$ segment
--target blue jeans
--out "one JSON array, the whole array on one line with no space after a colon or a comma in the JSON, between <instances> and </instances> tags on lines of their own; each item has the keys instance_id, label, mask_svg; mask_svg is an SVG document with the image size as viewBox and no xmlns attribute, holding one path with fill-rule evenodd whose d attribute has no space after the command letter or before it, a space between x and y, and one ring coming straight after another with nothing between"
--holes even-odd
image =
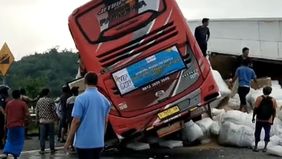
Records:
<instances>
[{"instance_id":1,"label":"blue jeans","mask_svg":"<svg viewBox=\"0 0 282 159\"><path fill-rule=\"evenodd\" d=\"M271 125L270 123L257 121L256 123L255 132L255 141L257 144L260 140L260 137L262 128L264 128L265 134L264 142L265 140L265 142L269 142L270 140L270 135Z\"/></svg>"},{"instance_id":2,"label":"blue jeans","mask_svg":"<svg viewBox=\"0 0 282 159\"><path fill-rule=\"evenodd\" d=\"M55 149L55 137L54 139L55 132L54 123L47 123L49 124L40 123L40 141L41 151L44 151L45 149L45 141L48 134L49 138L50 149L53 150Z\"/></svg>"}]
</instances>

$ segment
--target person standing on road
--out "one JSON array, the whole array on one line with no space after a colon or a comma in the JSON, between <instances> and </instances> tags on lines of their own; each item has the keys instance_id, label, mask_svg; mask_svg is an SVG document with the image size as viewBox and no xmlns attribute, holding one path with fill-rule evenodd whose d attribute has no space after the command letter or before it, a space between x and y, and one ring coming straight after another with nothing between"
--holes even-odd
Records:
<instances>
[{"instance_id":1,"label":"person standing on road","mask_svg":"<svg viewBox=\"0 0 282 159\"><path fill-rule=\"evenodd\" d=\"M5 136L6 132L5 123L5 113L6 103L7 103L9 98L8 95L8 90L9 88L5 86L2 86L0 89L0 149L3 149L4 147Z\"/></svg>"},{"instance_id":2,"label":"person standing on road","mask_svg":"<svg viewBox=\"0 0 282 159\"><path fill-rule=\"evenodd\" d=\"M47 134L49 135L49 141L51 153L54 153L55 151L55 140L54 136L55 134L55 130L54 126L56 121L58 118L56 113L54 100L49 97L50 90L47 88L46 88L41 91L41 96L42 96L38 101L36 105L37 115L39 120L40 128L40 145L41 149L40 154L44 154L45 152L45 142Z\"/></svg>"},{"instance_id":3,"label":"person standing on road","mask_svg":"<svg viewBox=\"0 0 282 159\"><path fill-rule=\"evenodd\" d=\"M207 18L203 18L202 21L202 25L197 27L195 30L195 37L204 56L207 56L207 44L210 37L210 32L208 27L209 23L209 19Z\"/></svg>"},{"instance_id":4,"label":"person standing on road","mask_svg":"<svg viewBox=\"0 0 282 159\"><path fill-rule=\"evenodd\" d=\"M249 60L245 60L241 63L243 64L236 70L235 75L232 81L233 84L236 80L238 78L239 83L238 92L240 99L240 111L244 111L248 112L247 106L246 97L250 90L251 82L253 79L256 83L256 78L257 78L255 73L253 69L249 67L250 62Z\"/></svg>"},{"instance_id":5,"label":"person standing on road","mask_svg":"<svg viewBox=\"0 0 282 159\"><path fill-rule=\"evenodd\" d=\"M66 104L67 102L67 117L68 133L69 131L71 126L72 118L73 120L71 113L72 115L73 108L75 101L75 100L79 93L79 87L72 87L71 90L72 96L68 98ZM72 149L71 147L71 151L74 151L74 149L73 145L71 145Z\"/></svg>"},{"instance_id":6,"label":"person standing on road","mask_svg":"<svg viewBox=\"0 0 282 159\"><path fill-rule=\"evenodd\" d=\"M66 152L71 148L72 141L75 135L74 145L77 151L79 159L99 159L101 151L104 147L104 138L107 121L108 114L110 110L111 105L107 98L102 94L98 91L96 86L97 84L98 78L96 74L92 72L90 72L85 75L85 83L87 87L86 91L80 95L76 98L72 114L73 119L69 133L66 143L64 147Z\"/></svg>"},{"instance_id":7,"label":"person standing on road","mask_svg":"<svg viewBox=\"0 0 282 159\"><path fill-rule=\"evenodd\" d=\"M15 90L12 92L13 100L9 101L7 104L5 111L6 115L7 133L7 139L3 152L6 156L1 156L1 158L7 158L8 154L9 154L13 155L15 159L20 156L22 150L24 145L25 135L24 136L25 130L25 123L29 115L28 108L25 102L23 102L20 98L20 92L19 90Z\"/></svg>"},{"instance_id":8,"label":"person standing on road","mask_svg":"<svg viewBox=\"0 0 282 159\"><path fill-rule=\"evenodd\" d=\"M272 97L270 95L272 91L272 88L268 86L263 88L263 95L258 97L256 100L253 116L253 120L252 118L253 123L255 123L255 115L256 117L255 139L255 146L253 150L256 152L258 152L258 144L260 140L260 137L262 128L264 128L265 133L265 137L264 142L265 140L265 146L263 150L263 152L266 152L267 150L267 146L270 140L270 136L271 124L272 126L276 115L277 101Z\"/></svg>"},{"instance_id":9,"label":"person standing on road","mask_svg":"<svg viewBox=\"0 0 282 159\"><path fill-rule=\"evenodd\" d=\"M72 120L72 114L71 116L73 109L73 105L74 107L75 100L79 93L78 89L80 88L78 87L72 87L71 90L72 96L68 98L66 103L67 105L66 104L67 108L67 114L66 118L67 118L68 129L70 128Z\"/></svg>"},{"instance_id":10,"label":"person standing on road","mask_svg":"<svg viewBox=\"0 0 282 159\"><path fill-rule=\"evenodd\" d=\"M63 93L62 94L60 97L61 116L60 120L59 129L59 134L58 136L61 143L64 143L65 141L65 137L67 129L67 118L66 120L67 112L67 108L66 103L68 98L71 96L69 87L66 85L65 84L62 88Z\"/></svg>"}]
</instances>

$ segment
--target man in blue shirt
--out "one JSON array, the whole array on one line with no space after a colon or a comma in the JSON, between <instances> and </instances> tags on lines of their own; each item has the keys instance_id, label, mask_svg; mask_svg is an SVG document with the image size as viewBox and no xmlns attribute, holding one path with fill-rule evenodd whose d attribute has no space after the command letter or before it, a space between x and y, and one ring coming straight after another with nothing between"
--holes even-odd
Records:
<instances>
[{"instance_id":1,"label":"man in blue shirt","mask_svg":"<svg viewBox=\"0 0 282 159\"><path fill-rule=\"evenodd\" d=\"M248 66L252 63L251 62L250 60L243 60L241 66L237 68L233 82L238 78L239 82L238 92L240 99L240 111L244 111L248 112L247 107L246 97L250 90L251 82L253 79L256 83L256 75L253 69Z\"/></svg>"},{"instance_id":2,"label":"man in blue shirt","mask_svg":"<svg viewBox=\"0 0 282 159\"><path fill-rule=\"evenodd\" d=\"M76 98L72 114L73 119L65 147L65 150L68 151L71 145L73 139L74 137L74 146L77 151L79 159L100 159L100 154L104 146L104 138L106 126L107 118L108 114L110 110L110 103L105 96L100 93L97 89L96 85L97 85L98 78L96 74L92 72L90 72L85 75L85 83L87 87L86 91L80 95Z\"/></svg>"}]
</instances>

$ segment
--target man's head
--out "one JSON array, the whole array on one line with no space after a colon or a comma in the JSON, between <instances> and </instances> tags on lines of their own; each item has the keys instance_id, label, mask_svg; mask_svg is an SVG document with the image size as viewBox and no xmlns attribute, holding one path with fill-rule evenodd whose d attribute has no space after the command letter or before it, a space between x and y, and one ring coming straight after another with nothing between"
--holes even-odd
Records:
<instances>
[{"instance_id":1,"label":"man's head","mask_svg":"<svg viewBox=\"0 0 282 159\"><path fill-rule=\"evenodd\" d=\"M26 90L23 88L21 88L20 91L21 95L26 95Z\"/></svg>"},{"instance_id":2,"label":"man's head","mask_svg":"<svg viewBox=\"0 0 282 159\"><path fill-rule=\"evenodd\" d=\"M269 95L270 95L272 91L272 87L268 86L267 86L263 88L263 94L268 96Z\"/></svg>"},{"instance_id":3,"label":"man's head","mask_svg":"<svg viewBox=\"0 0 282 159\"><path fill-rule=\"evenodd\" d=\"M48 88L44 88L44 90L43 88L40 95L42 96L40 97L45 97L49 95L50 91Z\"/></svg>"},{"instance_id":4,"label":"man's head","mask_svg":"<svg viewBox=\"0 0 282 159\"><path fill-rule=\"evenodd\" d=\"M0 95L2 95L4 97L8 97L9 96L8 89L9 91L9 87L5 86L1 85L3 86L0 86Z\"/></svg>"},{"instance_id":5,"label":"man's head","mask_svg":"<svg viewBox=\"0 0 282 159\"><path fill-rule=\"evenodd\" d=\"M13 90L12 93L12 97L15 99L19 99L21 95L21 94L20 90Z\"/></svg>"},{"instance_id":6,"label":"man's head","mask_svg":"<svg viewBox=\"0 0 282 159\"><path fill-rule=\"evenodd\" d=\"M209 18L203 18L202 21L203 26L206 26L206 28L209 24Z\"/></svg>"},{"instance_id":7,"label":"man's head","mask_svg":"<svg viewBox=\"0 0 282 159\"><path fill-rule=\"evenodd\" d=\"M249 55L249 48L245 47L242 49L242 54L244 57L248 57Z\"/></svg>"},{"instance_id":8,"label":"man's head","mask_svg":"<svg viewBox=\"0 0 282 159\"><path fill-rule=\"evenodd\" d=\"M71 90L72 95L77 96L78 96L79 92L79 87L72 87Z\"/></svg>"},{"instance_id":9,"label":"man's head","mask_svg":"<svg viewBox=\"0 0 282 159\"><path fill-rule=\"evenodd\" d=\"M70 87L69 89L68 85L63 85L62 88L62 92L65 93L70 93Z\"/></svg>"},{"instance_id":10,"label":"man's head","mask_svg":"<svg viewBox=\"0 0 282 159\"><path fill-rule=\"evenodd\" d=\"M90 86L96 86L98 81L98 78L96 73L92 72L88 72L85 76L85 84L86 84Z\"/></svg>"}]
</instances>

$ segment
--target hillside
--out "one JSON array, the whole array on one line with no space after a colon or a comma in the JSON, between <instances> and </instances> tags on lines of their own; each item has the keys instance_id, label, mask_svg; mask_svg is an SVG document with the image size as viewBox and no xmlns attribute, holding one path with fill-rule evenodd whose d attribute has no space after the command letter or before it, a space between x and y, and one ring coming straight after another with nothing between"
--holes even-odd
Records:
<instances>
[{"instance_id":1,"label":"hillside","mask_svg":"<svg viewBox=\"0 0 282 159\"><path fill-rule=\"evenodd\" d=\"M7 74L6 82L10 87L15 89L20 88L25 88L30 96L34 97L39 93L40 89L46 87L50 88L53 96L59 96L61 92L61 86L74 78L77 72L77 68L78 66L77 62L78 56L73 52L66 50L59 52L55 47L43 53L36 53L32 55L24 57L19 61L15 62L12 66L8 75Z\"/></svg>"}]
</instances>

